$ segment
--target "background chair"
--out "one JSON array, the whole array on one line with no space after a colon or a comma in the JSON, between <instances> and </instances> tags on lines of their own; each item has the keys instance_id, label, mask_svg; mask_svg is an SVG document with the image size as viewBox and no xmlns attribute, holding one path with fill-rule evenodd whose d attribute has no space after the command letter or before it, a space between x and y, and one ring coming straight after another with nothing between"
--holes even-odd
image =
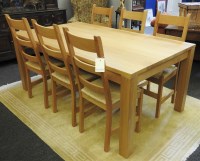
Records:
<instances>
[{"instance_id":1,"label":"background chair","mask_svg":"<svg viewBox=\"0 0 200 161\"><path fill-rule=\"evenodd\" d=\"M109 8L101 7L97 7L96 4L93 4L92 12L91 21L92 24L102 25L103 26L112 27L112 18L113 10L113 6L112 6Z\"/></svg>"},{"instance_id":2,"label":"background chair","mask_svg":"<svg viewBox=\"0 0 200 161\"><path fill-rule=\"evenodd\" d=\"M121 10L121 12L119 24L119 29L121 29L135 32L144 33L146 21L148 11L146 10L142 11L144 12L128 11L124 8ZM141 25L139 28L139 30L137 29L125 28L123 25L123 21L125 20L130 20L134 21L132 20L140 21Z\"/></svg>"},{"instance_id":3,"label":"background chair","mask_svg":"<svg viewBox=\"0 0 200 161\"><path fill-rule=\"evenodd\" d=\"M105 67L105 72L95 72L95 67L94 63L88 62L84 60L77 56L77 54L74 49L77 49L95 54L99 58L104 58L103 46L102 45L101 38L94 36L94 39L88 39L80 37L73 35L69 32L67 28L64 28L64 32L68 46L70 55L72 59L77 78L80 97L80 102L79 125L79 131L82 132L84 131L84 119L88 114L89 110L86 110L86 100L106 111L106 122L104 146L104 151L109 151L110 147L110 142L112 122L112 111L117 108L119 108L120 96L120 88L119 84L117 84L108 80L108 71L106 71L106 64ZM140 122L142 103L143 90L138 87L138 107L136 112L137 116L136 131L139 132L140 130ZM90 73L96 75L101 77L93 81L89 81L80 75L80 70L84 70Z\"/></svg>"},{"instance_id":4,"label":"background chair","mask_svg":"<svg viewBox=\"0 0 200 161\"><path fill-rule=\"evenodd\" d=\"M91 22L91 16L93 4L96 4L97 6L106 7L108 3L108 0L91 0L93 1L89 0L71 0L72 9L73 9L74 16L67 21L70 22L75 22L77 21L89 23Z\"/></svg>"},{"instance_id":5,"label":"background chair","mask_svg":"<svg viewBox=\"0 0 200 161\"><path fill-rule=\"evenodd\" d=\"M153 76L147 79L150 82L154 82L152 83L158 84L158 91L156 92L151 91L150 88L150 84L148 84L147 89L143 90L145 94L154 98L157 100L156 107L156 111L155 116L157 119L160 115L160 112L161 104L165 102L168 98L172 96L171 102L174 103L175 99L176 91L176 87L178 75L178 72L179 64L175 64L177 65L173 65L168 68L167 68ZM190 16L189 13L186 17L180 16L174 16L170 15L162 14L159 12L158 11L156 18L153 35L156 36L170 39L182 41L185 41L187 35L189 20ZM167 35L162 33L158 33L158 29L160 25L174 25L182 28L183 30L182 35L179 36L181 37L176 37L172 35ZM171 90L168 94L163 96L163 90L164 84L170 80L170 79L174 78L173 84L173 88Z\"/></svg>"},{"instance_id":6,"label":"background chair","mask_svg":"<svg viewBox=\"0 0 200 161\"><path fill-rule=\"evenodd\" d=\"M26 18L22 18L22 20L15 20L11 18L10 17L8 14L5 14L6 19L9 25L13 38L13 39L16 43L16 50L18 50L19 51L22 58L22 62L25 69L25 74L27 85L28 91L28 95L30 99L32 96L32 86L36 83L31 83L30 71L38 74L42 76L44 93L44 104L46 109L48 106L48 93L47 76L49 75L47 67L43 57L41 56L37 45L35 41L29 24ZM26 31L28 36L28 40L27 38L25 39L22 37L18 36L17 31Z\"/></svg>"},{"instance_id":7,"label":"background chair","mask_svg":"<svg viewBox=\"0 0 200 161\"><path fill-rule=\"evenodd\" d=\"M157 13L155 22L153 35L156 36L172 39L181 41L185 41L186 39L189 23L189 21L191 14L187 14L187 16L186 17L182 16L176 16L164 14L160 14L162 13L158 11L158 13ZM159 26L166 26L168 25L172 25L180 27L180 29L182 29L183 30L182 35L179 36L179 37L171 35L167 35L164 33L158 33L158 30Z\"/></svg>"}]
</instances>

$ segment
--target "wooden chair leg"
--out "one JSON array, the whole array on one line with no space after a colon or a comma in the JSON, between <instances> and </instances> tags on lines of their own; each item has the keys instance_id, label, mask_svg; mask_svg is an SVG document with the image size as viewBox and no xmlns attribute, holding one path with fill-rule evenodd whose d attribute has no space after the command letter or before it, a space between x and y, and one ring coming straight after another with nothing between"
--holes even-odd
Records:
<instances>
[{"instance_id":1,"label":"wooden chair leg","mask_svg":"<svg viewBox=\"0 0 200 161\"><path fill-rule=\"evenodd\" d=\"M44 97L44 102L45 108L48 108L49 107L48 98L48 88L47 79L45 75L41 76L43 77L43 83Z\"/></svg>"},{"instance_id":2,"label":"wooden chair leg","mask_svg":"<svg viewBox=\"0 0 200 161\"><path fill-rule=\"evenodd\" d=\"M26 70L26 78L27 84L28 94L29 98L32 98L32 87L30 75L29 71L26 67L25 72Z\"/></svg>"},{"instance_id":3,"label":"wooden chair leg","mask_svg":"<svg viewBox=\"0 0 200 161\"><path fill-rule=\"evenodd\" d=\"M161 102L162 104L161 100L162 102L162 98L163 86L163 81L161 81L161 82L158 86L158 93L157 97L156 110L155 118L159 118L160 114Z\"/></svg>"},{"instance_id":4,"label":"wooden chair leg","mask_svg":"<svg viewBox=\"0 0 200 161\"><path fill-rule=\"evenodd\" d=\"M84 100L80 95L79 100L79 109L80 107L79 112L79 132L82 132L80 133L84 132Z\"/></svg>"},{"instance_id":5,"label":"wooden chair leg","mask_svg":"<svg viewBox=\"0 0 200 161\"><path fill-rule=\"evenodd\" d=\"M175 79L173 83L174 83L173 86L174 93L173 94L171 98L171 103L174 103L175 102L176 92L177 85L178 77L178 72L175 77Z\"/></svg>"},{"instance_id":6,"label":"wooden chair leg","mask_svg":"<svg viewBox=\"0 0 200 161\"><path fill-rule=\"evenodd\" d=\"M148 91L150 91L150 81L148 81L147 88Z\"/></svg>"},{"instance_id":7,"label":"wooden chair leg","mask_svg":"<svg viewBox=\"0 0 200 161\"><path fill-rule=\"evenodd\" d=\"M139 95L137 107L137 113L138 119L136 123L135 132L138 132L138 134L141 130L141 119L142 111L143 97L143 91L142 89Z\"/></svg>"},{"instance_id":8,"label":"wooden chair leg","mask_svg":"<svg viewBox=\"0 0 200 161\"><path fill-rule=\"evenodd\" d=\"M175 101L176 95L176 91L178 80L179 74L180 62L178 62L178 63L174 65L177 67L177 71L175 76L174 85L173 83L174 87L173 85L174 94L173 94L171 99L171 103L174 103Z\"/></svg>"},{"instance_id":9,"label":"wooden chair leg","mask_svg":"<svg viewBox=\"0 0 200 161\"><path fill-rule=\"evenodd\" d=\"M107 152L110 150L110 142L111 134L112 120L112 110L108 109L107 108L106 115L106 127L105 134L104 147L104 151Z\"/></svg>"},{"instance_id":10,"label":"wooden chair leg","mask_svg":"<svg viewBox=\"0 0 200 161\"><path fill-rule=\"evenodd\" d=\"M77 112L76 107L76 91L72 90L71 89L72 101L72 125L74 128L77 124L77 123L76 119L77 121L76 117L76 112L77 114L76 110Z\"/></svg>"},{"instance_id":11,"label":"wooden chair leg","mask_svg":"<svg viewBox=\"0 0 200 161\"><path fill-rule=\"evenodd\" d=\"M57 111L57 100L56 96L57 98L56 93L56 83L52 78L51 82L52 88L52 102L53 112L56 113Z\"/></svg>"}]
</instances>

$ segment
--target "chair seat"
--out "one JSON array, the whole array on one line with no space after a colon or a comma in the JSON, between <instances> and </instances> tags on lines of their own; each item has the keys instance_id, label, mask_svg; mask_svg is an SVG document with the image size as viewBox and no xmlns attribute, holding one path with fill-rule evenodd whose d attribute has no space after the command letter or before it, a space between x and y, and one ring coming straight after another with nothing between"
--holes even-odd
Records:
<instances>
[{"instance_id":1,"label":"chair seat","mask_svg":"<svg viewBox=\"0 0 200 161\"><path fill-rule=\"evenodd\" d=\"M53 72L55 73L52 73L52 76L61 81L62 82L63 82L68 85L70 84L70 81L67 75L62 74L57 72ZM96 78L97 77L89 73L82 70L81 69L80 75L86 79L89 80ZM77 82L76 83L77 85Z\"/></svg>"},{"instance_id":2,"label":"chair seat","mask_svg":"<svg viewBox=\"0 0 200 161\"><path fill-rule=\"evenodd\" d=\"M120 85L113 82L110 82L110 89L111 93L112 103L115 104L120 101ZM104 104L106 103L105 96L103 94L97 93L93 91L86 87L85 86L82 90L83 93L88 96ZM144 80L145 81L141 81L138 85L138 88L137 95L139 94L140 90L139 86L140 87L144 87L143 86L147 85L148 81ZM91 82L95 83L94 84L102 87L102 81L99 79L97 79Z\"/></svg>"},{"instance_id":3,"label":"chair seat","mask_svg":"<svg viewBox=\"0 0 200 161\"><path fill-rule=\"evenodd\" d=\"M148 82L147 80L142 80L144 81L140 81L138 84L138 88L140 88L145 86L149 83Z\"/></svg>"},{"instance_id":4,"label":"chair seat","mask_svg":"<svg viewBox=\"0 0 200 161\"><path fill-rule=\"evenodd\" d=\"M103 103L101 104L106 104L105 96L103 94L97 93L92 90L88 89L90 88L84 87L81 91L86 95L92 98L93 99L98 100L96 101ZM110 83L109 86L110 84L110 88L112 103L114 104L120 101L120 86L118 84L114 83ZM103 87L102 86L102 81L101 79L97 79L91 82L96 85Z\"/></svg>"},{"instance_id":5,"label":"chair seat","mask_svg":"<svg viewBox=\"0 0 200 161\"><path fill-rule=\"evenodd\" d=\"M57 72L55 72L51 74L52 76L53 77L54 77L62 82L64 82L64 83L69 85L70 83L68 76Z\"/></svg>"},{"instance_id":6,"label":"chair seat","mask_svg":"<svg viewBox=\"0 0 200 161\"><path fill-rule=\"evenodd\" d=\"M162 71L153 76L153 77L158 79L162 76L164 76L164 78L168 77L170 74L177 70L177 67L174 65L169 66L171 67L166 68Z\"/></svg>"},{"instance_id":7,"label":"chair seat","mask_svg":"<svg viewBox=\"0 0 200 161\"><path fill-rule=\"evenodd\" d=\"M87 72L83 70L80 70L80 76L84 78L84 79L91 80L95 80L93 79L97 78L97 76Z\"/></svg>"},{"instance_id":8,"label":"chair seat","mask_svg":"<svg viewBox=\"0 0 200 161\"><path fill-rule=\"evenodd\" d=\"M42 70L39 64L34 62L29 62L31 61L27 62L26 61L26 65L34 69L38 70ZM45 66L45 70L48 70L48 66Z\"/></svg>"},{"instance_id":9,"label":"chair seat","mask_svg":"<svg viewBox=\"0 0 200 161\"><path fill-rule=\"evenodd\" d=\"M35 62L28 61L27 60L26 65L37 70L42 70L39 64ZM48 70L48 65L47 67L46 62L44 56L40 56L41 60L45 67L45 70Z\"/></svg>"}]
</instances>

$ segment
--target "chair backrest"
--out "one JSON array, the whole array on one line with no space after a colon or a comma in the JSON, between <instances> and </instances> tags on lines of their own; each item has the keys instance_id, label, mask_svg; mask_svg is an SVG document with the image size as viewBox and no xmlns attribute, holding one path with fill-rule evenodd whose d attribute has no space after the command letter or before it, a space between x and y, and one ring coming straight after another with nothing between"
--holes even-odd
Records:
<instances>
[{"instance_id":1,"label":"chair backrest","mask_svg":"<svg viewBox=\"0 0 200 161\"><path fill-rule=\"evenodd\" d=\"M147 15L147 12L148 14L147 10L142 11L144 12L128 11L124 8L121 10L121 12L119 24L119 29L121 29L135 32L144 33L146 21ZM140 30L127 28L123 27L123 20L133 20L140 21L141 23L141 25Z\"/></svg>"},{"instance_id":2,"label":"chair backrest","mask_svg":"<svg viewBox=\"0 0 200 161\"><path fill-rule=\"evenodd\" d=\"M92 12L91 21L92 24L102 25L103 26L112 27L112 18L113 10L113 6L112 6L109 8L101 7L97 7L96 4L93 4Z\"/></svg>"},{"instance_id":3,"label":"chair backrest","mask_svg":"<svg viewBox=\"0 0 200 161\"><path fill-rule=\"evenodd\" d=\"M173 39L181 41L185 41L186 39L188 29L189 21L191 15L190 14L186 14L188 15L184 17L185 16L177 16L171 15L163 14L162 15L160 11L158 11L156 16L156 20L155 22L153 35L156 36L163 37L171 39ZM164 26L162 25L168 26L166 25L171 25L179 27L182 27L183 30L182 35L179 36L181 37L169 35L158 33L158 30L159 26Z\"/></svg>"},{"instance_id":4,"label":"chair backrest","mask_svg":"<svg viewBox=\"0 0 200 161\"><path fill-rule=\"evenodd\" d=\"M68 22L75 22L77 21L89 23L91 22L91 13L93 5L94 4L98 5L96 6L106 7L108 3L108 0L91 0L93 1L89 0L70 0L71 2L71 4L73 11L74 14L72 18L69 19Z\"/></svg>"},{"instance_id":5,"label":"chair backrest","mask_svg":"<svg viewBox=\"0 0 200 161\"><path fill-rule=\"evenodd\" d=\"M107 77L106 64L105 67L105 72L100 72L102 73L95 72L95 64L94 62L90 62L86 60L79 57L77 53L81 51L90 53L95 55L95 58L104 58L104 53L101 38L98 36L94 36L94 39L89 39L81 37L76 36L69 32L68 28L64 28L63 30L67 43L71 59L72 59L73 64L78 82L78 84L80 95L82 94L81 89L85 87L95 92L96 93L104 94L106 102L107 107L112 107L111 95L109 86L109 82ZM102 85L97 85L81 76L80 74L80 70L83 70L87 72L101 77L102 83Z\"/></svg>"},{"instance_id":6,"label":"chair backrest","mask_svg":"<svg viewBox=\"0 0 200 161\"><path fill-rule=\"evenodd\" d=\"M40 67L44 68L44 66L40 56L39 49L35 41L34 37L27 19L25 18L20 19L22 20L17 20L13 19L7 14L5 14L5 17L7 21L11 31L13 39L17 44L17 47L21 54L24 61L25 62L30 61L36 63L37 63L41 66ZM27 33L28 37L29 38L24 38L20 36L17 33L17 31L24 31ZM31 53L30 50L27 49L31 49Z\"/></svg>"},{"instance_id":7,"label":"chair backrest","mask_svg":"<svg viewBox=\"0 0 200 161\"><path fill-rule=\"evenodd\" d=\"M62 39L60 30L58 26L54 24L52 28L39 25L35 20L32 20L32 23L39 41L42 48L42 50L46 60L49 67L49 70L51 74L55 72L67 76L69 79L71 84L73 84L74 83L71 69L70 68L70 62L69 55L64 45L63 39ZM58 48L52 48L50 44L49 46L49 43L56 43L58 44ZM65 67L64 68L61 64L65 65Z\"/></svg>"}]
</instances>

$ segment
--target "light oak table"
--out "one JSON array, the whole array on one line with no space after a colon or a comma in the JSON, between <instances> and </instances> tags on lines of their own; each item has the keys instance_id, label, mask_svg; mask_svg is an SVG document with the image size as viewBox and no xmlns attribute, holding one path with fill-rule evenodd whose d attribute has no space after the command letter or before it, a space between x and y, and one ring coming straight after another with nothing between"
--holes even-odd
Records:
<instances>
[{"instance_id":1,"label":"light oak table","mask_svg":"<svg viewBox=\"0 0 200 161\"><path fill-rule=\"evenodd\" d=\"M133 152L135 119L137 86L138 82L143 80L155 74L169 66L181 61L179 79L178 77L177 95L174 106L174 111L182 112L184 109L187 92L195 46L195 44L160 38L149 35L135 33L99 26L78 22L72 23L60 25L60 28L67 27L72 33L82 37L91 38L95 35L97 36L101 36L105 55L105 59L108 71L110 71L110 79L115 81L121 84L121 99L120 122L119 147L119 154L126 158L128 158ZM89 61L94 61L93 54L87 53L79 53L80 56ZM49 41L49 45L56 48L58 46L54 41ZM25 33L19 32L19 35L27 37Z\"/></svg>"}]
</instances>

